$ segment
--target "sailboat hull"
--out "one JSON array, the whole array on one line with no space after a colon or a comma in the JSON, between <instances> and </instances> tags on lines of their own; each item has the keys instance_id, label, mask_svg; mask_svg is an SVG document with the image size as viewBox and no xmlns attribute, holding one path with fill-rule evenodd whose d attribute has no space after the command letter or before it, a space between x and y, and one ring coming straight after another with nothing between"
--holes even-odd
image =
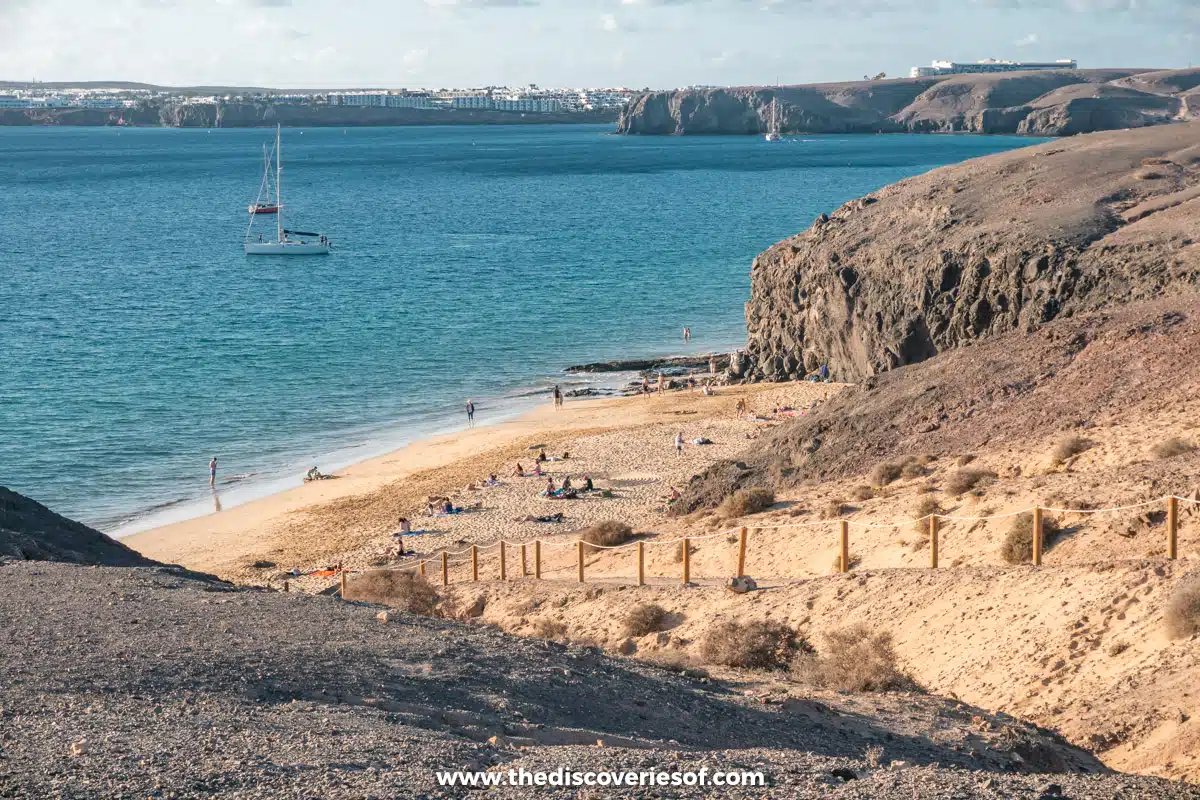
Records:
<instances>
[{"instance_id":1,"label":"sailboat hull","mask_svg":"<svg viewBox=\"0 0 1200 800\"><path fill-rule=\"evenodd\" d=\"M245 242L244 247L246 255L281 255L285 256L298 255L313 255L330 254L331 248L327 243L315 242Z\"/></svg>"}]
</instances>

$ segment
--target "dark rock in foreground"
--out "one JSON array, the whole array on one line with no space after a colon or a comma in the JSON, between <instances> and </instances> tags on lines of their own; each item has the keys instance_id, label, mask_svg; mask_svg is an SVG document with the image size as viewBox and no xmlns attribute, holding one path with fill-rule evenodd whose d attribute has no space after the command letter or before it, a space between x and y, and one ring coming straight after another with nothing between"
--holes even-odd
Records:
<instances>
[{"instance_id":1,"label":"dark rock in foreground","mask_svg":"<svg viewBox=\"0 0 1200 800\"><path fill-rule=\"evenodd\" d=\"M0 566L0 691L0 797L364 797L463 796L463 789L439 789L436 770L756 770L767 775L768 788L720 790L720 796L857 797L903 800L919 797L1037 798L1053 783L1070 798L1198 798L1200 790L1158 779L1115 774L1053 734L1010 718L924 695L895 695L896 708L915 710L876 716L838 712L830 703L801 699L767 704L724 686L594 650L506 636L493 629L394 613L381 625L375 607L295 594L234 590L154 569L89 568L51 563L12 562ZM712 786L642 788L641 796L714 796ZM972 724L978 714L1006 733L985 744ZM931 722L946 726L971 746L952 746L929 734ZM526 797L529 788L501 787L487 796ZM550 796L579 797L579 787L545 790ZM879 745L873 764L863 755Z\"/></svg>"},{"instance_id":2,"label":"dark rock in foreground","mask_svg":"<svg viewBox=\"0 0 1200 800\"><path fill-rule=\"evenodd\" d=\"M1146 126L1195 118L1200 69L1175 70L1101 69L996 73L779 87L745 87L648 92L634 97L619 116L619 133L671 135L708 134L765 134L769 129L772 101L776 100L783 133L832 133L959 132L1059 136L1087 132Z\"/></svg>"},{"instance_id":3,"label":"dark rock in foreground","mask_svg":"<svg viewBox=\"0 0 1200 800\"><path fill-rule=\"evenodd\" d=\"M827 362L835 379L853 381L1011 330L1030 330L1053 319L1127 302L1196 290L1200 273L1200 123L1185 123L1132 131L1091 135L976 159L894 184L819 218L809 230L777 244L754 260L748 316L748 353L734 365L734 379L777 380L801 377Z\"/></svg>"},{"instance_id":4,"label":"dark rock in foreground","mask_svg":"<svg viewBox=\"0 0 1200 800\"><path fill-rule=\"evenodd\" d=\"M159 564L143 556L99 531L59 515L42 505L4 487L0 487L0 557L7 556L21 560L60 561L81 564L99 564L113 566L148 566Z\"/></svg>"}]
</instances>

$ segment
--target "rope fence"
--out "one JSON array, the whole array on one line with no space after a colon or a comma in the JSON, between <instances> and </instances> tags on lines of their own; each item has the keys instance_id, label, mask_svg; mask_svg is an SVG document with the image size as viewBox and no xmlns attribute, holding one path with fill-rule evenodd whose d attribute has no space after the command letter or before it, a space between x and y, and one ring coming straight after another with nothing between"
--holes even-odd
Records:
<instances>
[{"instance_id":1,"label":"rope fence","mask_svg":"<svg viewBox=\"0 0 1200 800\"><path fill-rule=\"evenodd\" d=\"M544 573L569 572L573 566L578 583L586 583L586 556L589 551L610 552L636 550L636 580L638 587L646 584L645 563L646 547L678 546L682 584L691 584L691 557L694 542L735 537L738 544L735 577L745 577L746 555L751 531L814 528L836 526L839 532L837 570L843 574L851 570L850 528L872 530L926 527L929 535L930 568L938 570L940 556L939 537L942 522L983 522L1014 518L1024 514L1032 514L1032 564L1040 567L1045 549L1043 514L1048 513L1063 515L1090 515L1128 511L1166 504L1166 558L1178 560L1179 503L1200 507L1200 499L1170 495L1159 499L1117 507L1094 509L1051 508L1038 506L1005 514L972 517L937 514L896 522L878 523L837 520L731 528L700 536L684 536L667 540L640 540L617 545L593 544L582 539L560 542L541 540L514 542L503 539L487 545L473 545L458 551L443 551L414 563L386 570L402 572L416 571L419 575L429 577L432 570L439 569L442 587L450 585L450 567L471 564L471 582L480 581L480 553L497 549L499 580L508 581L510 557L519 565L519 578L542 579ZM559 551L574 549L574 564L547 566L542 552L544 548ZM341 570L340 587L344 597L347 576L360 571ZM461 555L470 555L466 559L450 560Z\"/></svg>"}]
</instances>

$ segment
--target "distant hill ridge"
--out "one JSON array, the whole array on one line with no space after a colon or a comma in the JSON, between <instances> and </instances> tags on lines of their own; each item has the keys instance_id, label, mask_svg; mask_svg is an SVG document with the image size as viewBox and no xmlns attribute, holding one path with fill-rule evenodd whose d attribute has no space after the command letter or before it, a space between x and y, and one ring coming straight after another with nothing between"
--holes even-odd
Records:
<instances>
[{"instance_id":1,"label":"distant hill ridge","mask_svg":"<svg viewBox=\"0 0 1200 800\"><path fill-rule=\"evenodd\" d=\"M772 101L776 100L783 133L835 133L952 132L1054 136L1136 127L1200 118L1200 68L1177 70L1123 69L1058 70L940 76L923 78L775 87L745 87L646 92L632 98L618 120L618 132L628 134L678 135L762 134L768 132Z\"/></svg>"}]
</instances>

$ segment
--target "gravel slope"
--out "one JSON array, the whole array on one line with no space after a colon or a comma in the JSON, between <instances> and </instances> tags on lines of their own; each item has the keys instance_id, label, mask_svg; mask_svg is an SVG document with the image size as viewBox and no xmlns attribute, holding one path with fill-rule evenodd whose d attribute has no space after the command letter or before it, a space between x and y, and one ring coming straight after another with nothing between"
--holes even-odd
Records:
<instances>
[{"instance_id":1,"label":"gravel slope","mask_svg":"<svg viewBox=\"0 0 1200 800\"><path fill-rule=\"evenodd\" d=\"M743 766L765 770L771 787L746 791L748 795L847 797L1057 797L1054 785L1071 797L1200 797L1200 790L1157 780L1110 774L1022 775L1010 752L959 753L927 737L892 733L883 721L863 717L856 726L822 722L839 715L815 705L765 704L726 687L585 649L505 636L492 628L400 615L381 625L376 608L305 595L233 590L225 584L189 578L169 568L112 568L7 561L0 572L0 797L402 797L458 793L439 789L433 770L441 768L626 769ZM1031 727L1019 738L1036 753L1055 752L1078 768L1090 768L1090 757ZM869 745L883 743L887 755L874 770L862 758ZM705 794L704 790L645 789L646 795ZM846 782L832 773L843 767L859 777ZM521 789L500 789L496 796L517 796ZM553 791L580 797L574 788Z\"/></svg>"}]
</instances>

